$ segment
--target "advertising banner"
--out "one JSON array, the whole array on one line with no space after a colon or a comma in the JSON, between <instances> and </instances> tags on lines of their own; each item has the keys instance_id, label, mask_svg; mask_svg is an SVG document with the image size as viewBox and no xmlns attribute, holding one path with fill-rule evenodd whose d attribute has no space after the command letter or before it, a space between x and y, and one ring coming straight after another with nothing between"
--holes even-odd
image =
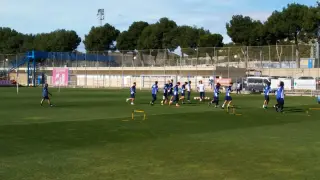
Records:
<instances>
[{"instance_id":1,"label":"advertising banner","mask_svg":"<svg viewBox=\"0 0 320 180\"><path fill-rule=\"evenodd\" d=\"M271 79L271 89L277 89L278 87L278 83L279 85L280 81L284 82L284 89L287 90L292 90L292 80L290 79Z\"/></svg>"},{"instance_id":2,"label":"advertising banner","mask_svg":"<svg viewBox=\"0 0 320 180\"><path fill-rule=\"evenodd\" d=\"M52 77L52 84L55 86L67 86L68 84L68 68L53 68Z\"/></svg>"},{"instance_id":3,"label":"advertising banner","mask_svg":"<svg viewBox=\"0 0 320 180\"><path fill-rule=\"evenodd\" d=\"M313 79L295 79L294 82L294 89L297 90L316 90L316 81Z\"/></svg>"},{"instance_id":4,"label":"advertising banner","mask_svg":"<svg viewBox=\"0 0 320 180\"><path fill-rule=\"evenodd\" d=\"M223 86L229 86L231 81L233 80L230 78L216 78L215 80L215 84L218 83L222 84L220 85Z\"/></svg>"}]
</instances>

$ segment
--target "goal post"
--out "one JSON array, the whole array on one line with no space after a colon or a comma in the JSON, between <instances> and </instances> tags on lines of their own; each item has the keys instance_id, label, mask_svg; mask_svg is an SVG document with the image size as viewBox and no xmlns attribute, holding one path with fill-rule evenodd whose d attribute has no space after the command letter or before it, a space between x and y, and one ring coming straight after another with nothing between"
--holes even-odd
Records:
<instances>
[{"instance_id":1,"label":"goal post","mask_svg":"<svg viewBox=\"0 0 320 180\"><path fill-rule=\"evenodd\" d=\"M141 75L140 78L140 90L145 89L151 88L155 81L158 81L159 86L161 87L169 80L173 79L173 80L175 84L178 80L178 76L176 75Z\"/></svg>"},{"instance_id":2,"label":"goal post","mask_svg":"<svg viewBox=\"0 0 320 180\"><path fill-rule=\"evenodd\" d=\"M209 77L196 76L192 75L187 75L183 76L177 75L141 75L140 78L140 86L139 84L140 90L145 89L150 89L156 80L157 82L158 80L158 84L161 89L165 83L172 79L174 84L178 82L182 83L191 81L191 88L195 90L198 84L198 80L202 80L208 87L209 79L208 81ZM210 89L209 87L208 91Z\"/></svg>"}]
</instances>

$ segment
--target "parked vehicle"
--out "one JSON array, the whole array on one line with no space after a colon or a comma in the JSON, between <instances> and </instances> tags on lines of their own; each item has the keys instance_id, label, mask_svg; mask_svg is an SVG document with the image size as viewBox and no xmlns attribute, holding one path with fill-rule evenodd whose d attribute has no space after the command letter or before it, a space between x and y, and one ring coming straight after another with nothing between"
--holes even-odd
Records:
<instances>
[{"instance_id":1,"label":"parked vehicle","mask_svg":"<svg viewBox=\"0 0 320 180\"><path fill-rule=\"evenodd\" d=\"M268 77L247 77L247 78L244 84L244 89L252 92L263 92L264 90L265 85L269 82L271 82L270 78Z\"/></svg>"},{"instance_id":2,"label":"parked vehicle","mask_svg":"<svg viewBox=\"0 0 320 180\"><path fill-rule=\"evenodd\" d=\"M320 85L320 77L315 78L316 80L317 85Z\"/></svg>"},{"instance_id":3,"label":"parked vehicle","mask_svg":"<svg viewBox=\"0 0 320 180\"><path fill-rule=\"evenodd\" d=\"M315 78L307 76L301 76L303 77L299 77L298 79L305 80L313 80Z\"/></svg>"}]
</instances>

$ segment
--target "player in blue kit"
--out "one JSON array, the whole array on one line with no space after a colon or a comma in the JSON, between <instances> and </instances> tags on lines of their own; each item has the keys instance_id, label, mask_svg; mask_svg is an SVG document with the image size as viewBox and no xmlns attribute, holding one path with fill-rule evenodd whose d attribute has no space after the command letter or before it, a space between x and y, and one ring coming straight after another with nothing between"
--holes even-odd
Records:
<instances>
[{"instance_id":1,"label":"player in blue kit","mask_svg":"<svg viewBox=\"0 0 320 180\"><path fill-rule=\"evenodd\" d=\"M284 104L284 82L281 81L278 86L276 97L277 103L275 106L276 111L279 112L283 112Z\"/></svg>"},{"instance_id":2,"label":"player in blue kit","mask_svg":"<svg viewBox=\"0 0 320 180\"><path fill-rule=\"evenodd\" d=\"M46 83L42 90L42 94L41 107L43 104L44 100L47 100L49 105L52 107L53 107L53 106L50 100L49 95L51 96L53 95L49 92L48 88L48 84Z\"/></svg>"},{"instance_id":3,"label":"player in blue kit","mask_svg":"<svg viewBox=\"0 0 320 180\"><path fill-rule=\"evenodd\" d=\"M182 102L182 104L186 103L184 102L185 98L185 95L186 87L188 83L189 82L185 82L182 86L181 89L181 95L180 99Z\"/></svg>"},{"instance_id":4,"label":"player in blue kit","mask_svg":"<svg viewBox=\"0 0 320 180\"><path fill-rule=\"evenodd\" d=\"M220 88L221 87L220 83L217 83L214 89L213 100L211 102L210 101L208 105L211 106L214 102L215 104L215 108L218 108L219 104L219 100Z\"/></svg>"},{"instance_id":5,"label":"player in blue kit","mask_svg":"<svg viewBox=\"0 0 320 180\"><path fill-rule=\"evenodd\" d=\"M131 88L130 86L130 98L127 98L126 101L127 103L130 99L131 102L131 105L134 105L135 96L136 92L136 82L134 82L132 86Z\"/></svg>"},{"instance_id":6,"label":"player in blue kit","mask_svg":"<svg viewBox=\"0 0 320 180\"><path fill-rule=\"evenodd\" d=\"M157 99L158 87L158 81L155 81L155 83L152 87L152 102L151 100L150 105L154 105L154 103Z\"/></svg>"},{"instance_id":7,"label":"player in blue kit","mask_svg":"<svg viewBox=\"0 0 320 180\"><path fill-rule=\"evenodd\" d=\"M171 105L174 101L176 103L176 107L179 107L179 90L180 82L178 82L173 89L173 95L174 99L170 101L169 105Z\"/></svg>"},{"instance_id":8,"label":"player in blue kit","mask_svg":"<svg viewBox=\"0 0 320 180\"><path fill-rule=\"evenodd\" d=\"M172 101L174 97L173 92L173 87L174 89L173 84L173 80L172 78L169 82L168 80L169 88L168 94L170 97L170 101Z\"/></svg>"},{"instance_id":9,"label":"player in blue kit","mask_svg":"<svg viewBox=\"0 0 320 180\"><path fill-rule=\"evenodd\" d=\"M320 94L319 96L318 94L317 99L318 104L320 104Z\"/></svg>"},{"instance_id":10,"label":"player in blue kit","mask_svg":"<svg viewBox=\"0 0 320 180\"><path fill-rule=\"evenodd\" d=\"M266 87L264 89L264 100L265 98L263 106L264 110L265 108L266 110L269 103L270 100L269 95L271 91L271 86L270 88L271 83L269 81L266 85Z\"/></svg>"},{"instance_id":11,"label":"player in blue kit","mask_svg":"<svg viewBox=\"0 0 320 180\"><path fill-rule=\"evenodd\" d=\"M163 100L161 101L161 105L163 105L167 103L168 103L169 100L168 95L169 88L169 84L165 84L163 90Z\"/></svg>"},{"instance_id":12,"label":"player in blue kit","mask_svg":"<svg viewBox=\"0 0 320 180\"><path fill-rule=\"evenodd\" d=\"M229 108L231 106L232 102L231 91L232 93L232 87L233 83L231 82L227 88L226 91L225 100L222 106L223 110L226 104L227 104L227 108Z\"/></svg>"}]
</instances>

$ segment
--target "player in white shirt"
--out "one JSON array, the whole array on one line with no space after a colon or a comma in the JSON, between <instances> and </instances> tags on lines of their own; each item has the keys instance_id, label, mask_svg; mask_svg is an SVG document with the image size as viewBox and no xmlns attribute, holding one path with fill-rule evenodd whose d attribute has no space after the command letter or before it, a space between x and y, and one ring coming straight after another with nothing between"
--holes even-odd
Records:
<instances>
[{"instance_id":1,"label":"player in white shirt","mask_svg":"<svg viewBox=\"0 0 320 180\"><path fill-rule=\"evenodd\" d=\"M241 94L241 86L240 82L237 82L237 88L236 86L237 94Z\"/></svg>"},{"instance_id":2,"label":"player in white shirt","mask_svg":"<svg viewBox=\"0 0 320 180\"><path fill-rule=\"evenodd\" d=\"M191 87L191 81L188 81L190 82L186 85L187 95L187 101L190 103Z\"/></svg>"},{"instance_id":3,"label":"player in white shirt","mask_svg":"<svg viewBox=\"0 0 320 180\"><path fill-rule=\"evenodd\" d=\"M205 85L203 84L201 80L200 79L198 86L197 87L198 91L200 94L200 101L203 101L205 97Z\"/></svg>"}]
</instances>

